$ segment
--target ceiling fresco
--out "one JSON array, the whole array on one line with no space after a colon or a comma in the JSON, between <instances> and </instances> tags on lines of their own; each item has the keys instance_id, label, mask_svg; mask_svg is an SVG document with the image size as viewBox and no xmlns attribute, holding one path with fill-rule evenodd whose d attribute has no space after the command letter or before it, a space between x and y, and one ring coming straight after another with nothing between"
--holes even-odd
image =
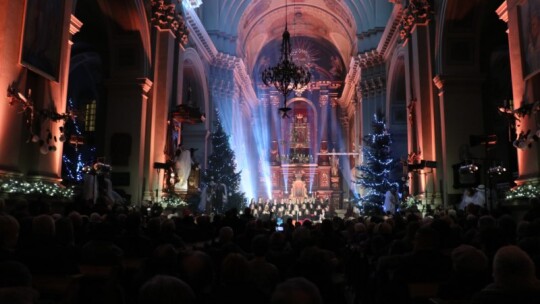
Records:
<instances>
[{"instance_id":1,"label":"ceiling fresco","mask_svg":"<svg viewBox=\"0 0 540 304\"><path fill-rule=\"evenodd\" d=\"M310 71L312 75L311 82L322 81L332 81L343 80L346 74L346 68L338 50L331 44L323 40L309 37L292 37L291 40L293 62L302 65ZM253 78L257 83L261 83L261 74L264 69L270 66L274 66L279 59L280 54L281 40L274 40L264 46L259 54L253 72Z\"/></svg>"}]
</instances>

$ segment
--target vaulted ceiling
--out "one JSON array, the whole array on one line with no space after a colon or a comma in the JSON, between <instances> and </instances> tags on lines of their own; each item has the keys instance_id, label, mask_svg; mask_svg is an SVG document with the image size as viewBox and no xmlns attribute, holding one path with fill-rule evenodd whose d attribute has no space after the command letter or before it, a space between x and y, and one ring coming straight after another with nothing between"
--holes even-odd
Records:
<instances>
[{"instance_id":1,"label":"vaulted ceiling","mask_svg":"<svg viewBox=\"0 0 540 304\"><path fill-rule=\"evenodd\" d=\"M344 61L348 62L353 51L356 47L356 25L353 17L347 7L337 1L319 0L302 1L298 0L286 5L286 1L257 1L248 6L239 21L237 52L240 56L244 57L248 66L252 66L254 60L259 52L265 45L274 40L280 40L284 29L286 18L291 36L304 36L335 45Z\"/></svg>"},{"instance_id":2,"label":"vaulted ceiling","mask_svg":"<svg viewBox=\"0 0 540 304\"><path fill-rule=\"evenodd\" d=\"M356 55L359 49L371 49L377 45L366 45L371 42L361 40L367 35L385 27L393 5L387 0L203 0L203 6L204 16L203 23L215 41L218 48L227 53L231 53L242 58L250 70L253 69L259 53L266 45L281 38L287 20L289 30L293 37L306 37L317 40L322 44L330 44L337 48L342 60L347 64L352 56Z\"/></svg>"}]
</instances>

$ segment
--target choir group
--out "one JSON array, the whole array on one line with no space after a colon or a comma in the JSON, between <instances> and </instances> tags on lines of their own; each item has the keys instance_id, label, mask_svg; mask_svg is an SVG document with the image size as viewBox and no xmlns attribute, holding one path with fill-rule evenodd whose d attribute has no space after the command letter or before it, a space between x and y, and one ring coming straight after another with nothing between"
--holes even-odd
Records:
<instances>
[{"instance_id":1,"label":"choir group","mask_svg":"<svg viewBox=\"0 0 540 304\"><path fill-rule=\"evenodd\" d=\"M275 220L280 219L285 222L290 218L297 221L310 220L314 222L319 222L326 218L332 218L335 214L335 210L328 200L323 198L285 199L278 200L274 199L269 199L265 200L260 197L258 200L252 199L249 205L250 210L252 215L263 220L273 219Z\"/></svg>"}]
</instances>

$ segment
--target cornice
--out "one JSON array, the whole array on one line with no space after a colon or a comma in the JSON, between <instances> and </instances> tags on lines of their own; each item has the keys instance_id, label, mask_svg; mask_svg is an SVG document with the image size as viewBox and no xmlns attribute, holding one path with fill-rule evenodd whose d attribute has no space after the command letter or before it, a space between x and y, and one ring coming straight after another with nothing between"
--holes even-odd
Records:
<instances>
[{"instance_id":1,"label":"cornice","mask_svg":"<svg viewBox=\"0 0 540 304\"><path fill-rule=\"evenodd\" d=\"M395 44L398 39L399 35L398 27L403 17L403 12L404 10L402 5L398 3L394 3L396 4L388 21L378 46L377 45L377 49L380 55L384 58L388 58L393 45Z\"/></svg>"}]
</instances>

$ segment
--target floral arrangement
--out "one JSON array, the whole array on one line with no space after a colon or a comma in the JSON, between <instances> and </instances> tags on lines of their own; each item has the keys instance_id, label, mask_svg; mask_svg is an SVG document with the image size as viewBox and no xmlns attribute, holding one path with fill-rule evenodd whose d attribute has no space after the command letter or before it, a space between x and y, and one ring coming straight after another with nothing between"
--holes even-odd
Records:
<instances>
[{"instance_id":1,"label":"floral arrangement","mask_svg":"<svg viewBox=\"0 0 540 304\"><path fill-rule=\"evenodd\" d=\"M187 205L189 204L185 201L179 196L174 194L169 194L171 195L165 196L163 197L161 203L166 206L177 207L189 206Z\"/></svg>"},{"instance_id":2,"label":"floral arrangement","mask_svg":"<svg viewBox=\"0 0 540 304\"><path fill-rule=\"evenodd\" d=\"M421 205L421 200L420 200L416 197L412 195L409 196L403 199L403 201L401 205L401 209L406 209L417 206Z\"/></svg>"}]
</instances>

